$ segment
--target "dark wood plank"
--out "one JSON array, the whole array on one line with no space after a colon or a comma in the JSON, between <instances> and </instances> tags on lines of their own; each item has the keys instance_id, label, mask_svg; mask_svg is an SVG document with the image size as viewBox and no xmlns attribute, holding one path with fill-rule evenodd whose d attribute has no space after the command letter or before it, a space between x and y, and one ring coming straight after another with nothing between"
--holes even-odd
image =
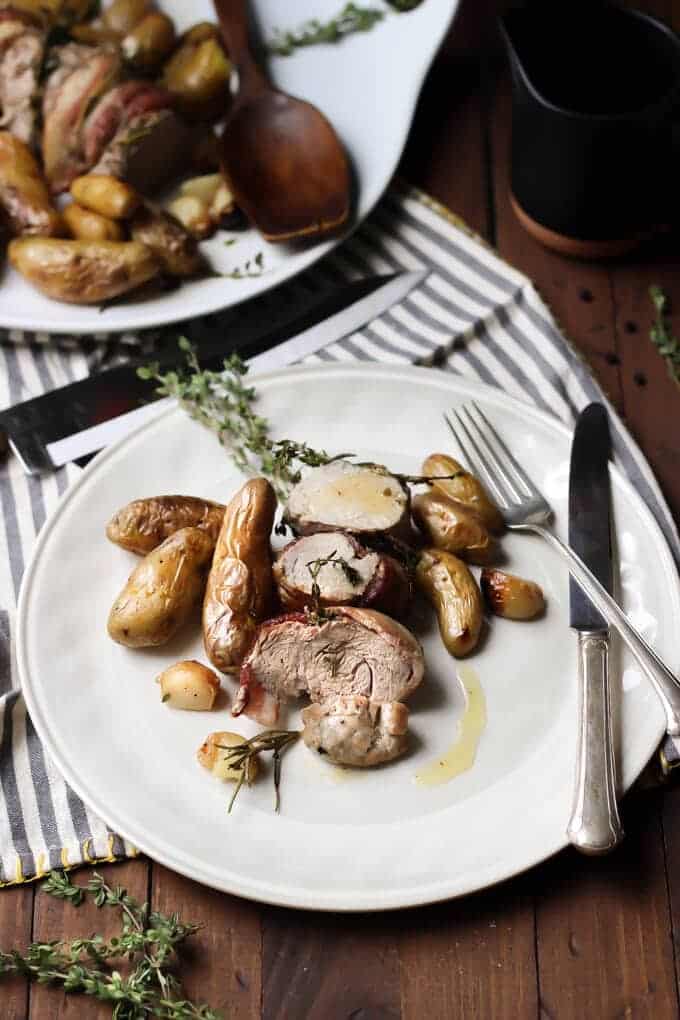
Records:
<instances>
[{"instance_id":1,"label":"dark wood plank","mask_svg":"<svg viewBox=\"0 0 680 1020\"><path fill-rule=\"evenodd\" d=\"M264 973L262 1020L287 1020L296 1017L312 1020L396 1020L400 1017L399 962L394 932L409 915L322 915L271 908L265 912L263 957Z\"/></svg>"},{"instance_id":2,"label":"dark wood plank","mask_svg":"<svg viewBox=\"0 0 680 1020\"><path fill-rule=\"evenodd\" d=\"M402 933L399 940L403 1020L420 1020L424 1017L488 1017L494 1020L533 1020L538 1013L534 910L530 882L523 878L478 895L424 909L409 915L409 924L399 926Z\"/></svg>"},{"instance_id":3,"label":"dark wood plank","mask_svg":"<svg viewBox=\"0 0 680 1020\"><path fill-rule=\"evenodd\" d=\"M78 937L86 937L97 932L109 938L120 930L120 920L117 912L109 909L97 909L89 899L77 908L38 891L35 897L33 925L33 940L42 941L57 939L69 940ZM110 1020L111 1007L79 996L69 995L54 987L32 984L30 990L30 1005L29 1020L72 1020L76 1017L85 1017L89 1020ZM145 858L121 863L97 865L97 869L110 885L124 886L132 896L143 903L147 898L149 864ZM88 867L72 874L74 882L85 885L92 871Z\"/></svg>"},{"instance_id":4,"label":"dark wood plank","mask_svg":"<svg viewBox=\"0 0 680 1020\"><path fill-rule=\"evenodd\" d=\"M0 949L5 952L15 948L22 950L31 942L31 935L34 888L32 884L0 889ZM9 980L3 980L0 986L0 998L3 1020L25 1020L28 1012L28 982L17 978Z\"/></svg>"},{"instance_id":5,"label":"dark wood plank","mask_svg":"<svg viewBox=\"0 0 680 1020\"><path fill-rule=\"evenodd\" d=\"M591 1017L673 1020L679 1015L660 819L662 793L645 791L624 804L623 819L628 836L615 854L599 859L585 858L566 851L535 874L535 885L542 890L537 907L538 952L542 1016L547 1020L583 1020L585 1002Z\"/></svg>"},{"instance_id":6,"label":"dark wood plank","mask_svg":"<svg viewBox=\"0 0 680 1020\"><path fill-rule=\"evenodd\" d=\"M183 958L182 976L187 994L198 1001L206 1002L216 1009L221 1009L229 1020L257 1020L260 1016L261 986L261 942L260 907L256 904L212 890L154 864L152 876L152 903L154 908L167 913L178 912L184 919L205 926L193 938Z\"/></svg>"}]
</instances>

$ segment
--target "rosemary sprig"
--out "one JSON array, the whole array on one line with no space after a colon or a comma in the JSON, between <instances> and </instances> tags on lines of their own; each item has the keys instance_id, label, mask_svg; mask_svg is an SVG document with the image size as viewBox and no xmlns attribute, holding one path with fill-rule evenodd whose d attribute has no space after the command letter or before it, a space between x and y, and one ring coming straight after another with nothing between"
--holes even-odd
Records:
<instances>
[{"instance_id":1,"label":"rosemary sprig","mask_svg":"<svg viewBox=\"0 0 680 1020\"><path fill-rule=\"evenodd\" d=\"M228 448L237 466L245 472L255 470L270 478L279 496L285 498L287 488L301 479L299 465L318 466L349 455L331 456L323 450L315 450L306 444L284 439L275 441L270 438L268 421L254 412L255 390L244 383L248 368L236 353L224 361L222 370L217 372L201 369L195 349L187 339L183 337L177 341L186 358L185 364L178 369L162 373L157 362L138 368L140 378L158 381L157 393L175 397L190 416L216 433L220 442Z\"/></svg>"},{"instance_id":2,"label":"rosemary sprig","mask_svg":"<svg viewBox=\"0 0 680 1020\"><path fill-rule=\"evenodd\" d=\"M316 19L309 20L297 28L290 30L277 30L265 48L270 55L289 56L297 49L323 43L336 43L348 35L368 31L385 17L385 11L372 7L365 7L351 2L346 3L338 15L323 23Z\"/></svg>"},{"instance_id":3,"label":"rosemary sprig","mask_svg":"<svg viewBox=\"0 0 680 1020\"><path fill-rule=\"evenodd\" d=\"M248 780L250 762L261 752L272 751L274 768L275 810L278 814L280 807L281 756L284 750L298 739L299 731L271 730L266 730L238 744L230 746L217 744L215 745L226 752L224 757L227 764L240 772L235 789L228 806L228 813L230 813L236 798L244 782Z\"/></svg>"},{"instance_id":4,"label":"rosemary sprig","mask_svg":"<svg viewBox=\"0 0 680 1020\"><path fill-rule=\"evenodd\" d=\"M222 1015L204 1005L198 1005L183 997L180 980L167 967L176 962L179 947L201 927L182 923L176 914L168 915L150 911L146 903L140 904L122 888L109 886L96 871L85 886L75 886L65 872L52 872L41 888L49 894L78 906L89 895L97 907L117 908L121 915L121 932L107 941L100 935L66 941L33 942L23 954L17 950L0 953L0 978L13 975L21 975L39 983L60 985L65 992L85 994L111 1006L113 1020L145 1020L152 1017L161 1020L222 1020ZM124 977L110 966L110 961L127 958L133 966L128 976Z\"/></svg>"},{"instance_id":5,"label":"rosemary sprig","mask_svg":"<svg viewBox=\"0 0 680 1020\"><path fill-rule=\"evenodd\" d=\"M673 334L669 314L669 304L668 299L662 288L657 285L652 285L649 290L649 294L655 308L656 313L655 320L650 331L650 339L666 362L669 375L676 383L680 383L680 340Z\"/></svg>"}]
</instances>

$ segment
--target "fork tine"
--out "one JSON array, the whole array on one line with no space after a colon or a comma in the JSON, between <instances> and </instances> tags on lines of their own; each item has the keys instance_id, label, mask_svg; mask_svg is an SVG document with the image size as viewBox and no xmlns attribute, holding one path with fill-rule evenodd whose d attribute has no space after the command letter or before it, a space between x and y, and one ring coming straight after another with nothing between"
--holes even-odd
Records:
<instances>
[{"instance_id":1,"label":"fork tine","mask_svg":"<svg viewBox=\"0 0 680 1020\"><path fill-rule=\"evenodd\" d=\"M517 481L524 489L527 494L534 498L542 498L540 493L531 479L510 452L503 441L475 401L470 402L476 413L484 424L497 448L496 452L498 456L502 455L507 461L506 467L514 472ZM491 446L485 435L484 437L487 441L487 446Z\"/></svg>"},{"instance_id":2,"label":"fork tine","mask_svg":"<svg viewBox=\"0 0 680 1020\"><path fill-rule=\"evenodd\" d=\"M522 492L515 483L512 476L501 459L487 441L477 422L471 416L468 408L464 406L461 410L465 415L467 424L464 426L471 442L475 443L479 458L486 458L487 470L494 478L497 487L504 489L509 496L509 502L520 502L523 496ZM458 419L463 420L461 414Z\"/></svg>"},{"instance_id":3,"label":"fork tine","mask_svg":"<svg viewBox=\"0 0 680 1020\"><path fill-rule=\"evenodd\" d=\"M468 438L469 446L466 445L457 432L449 416L443 415L457 443L470 467L480 475L500 504L510 505L513 498L503 486L499 475L493 470L474 440L458 412L452 411L460 428Z\"/></svg>"}]
</instances>

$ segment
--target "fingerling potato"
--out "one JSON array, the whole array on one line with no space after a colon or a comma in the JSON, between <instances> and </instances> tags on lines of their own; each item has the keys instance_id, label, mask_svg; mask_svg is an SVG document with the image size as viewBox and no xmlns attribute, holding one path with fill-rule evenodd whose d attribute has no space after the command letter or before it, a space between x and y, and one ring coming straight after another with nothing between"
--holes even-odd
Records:
<instances>
[{"instance_id":1,"label":"fingerling potato","mask_svg":"<svg viewBox=\"0 0 680 1020\"><path fill-rule=\"evenodd\" d=\"M175 31L173 22L167 15L159 11L149 11L125 36L121 42L121 50L126 61L134 67L147 73L156 70L173 49L175 44Z\"/></svg>"},{"instance_id":2,"label":"fingerling potato","mask_svg":"<svg viewBox=\"0 0 680 1020\"><path fill-rule=\"evenodd\" d=\"M483 564L488 563L496 548L496 542L480 519L461 504L434 490L417 494L412 501L412 510L415 521L426 536L429 542L437 548L450 552L470 562Z\"/></svg>"},{"instance_id":3,"label":"fingerling potato","mask_svg":"<svg viewBox=\"0 0 680 1020\"><path fill-rule=\"evenodd\" d=\"M480 592L475 580L466 564L451 553L436 549L429 548L422 551L416 570L416 582L436 610L441 637L448 651L456 657L462 657L472 651L478 642L483 621L483 604Z\"/></svg>"},{"instance_id":4,"label":"fingerling potato","mask_svg":"<svg viewBox=\"0 0 680 1020\"><path fill-rule=\"evenodd\" d=\"M207 711L211 710L220 687L219 679L213 670L195 660L184 660L169 667L158 676L162 702L173 708L194 711Z\"/></svg>"},{"instance_id":5,"label":"fingerling potato","mask_svg":"<svg viewBox=\"0 0 680 1020\"><path fill-rule=\"evenodd\" d=\"M225 506L208 500L183 495L169 495L136 500L123 507L115 513L107 525L106 534L110 541L134 553L146 555L178 530L185 527L195 527L207 533L215 545L223 521Z\"/></svg>"},{"instance_id":6,"label":"fingerling potato","mask_svg":"<svg viewBox=\"0 0 680 1020\"><path fill-rule=\"evenodd\" d=\"M203 593L213 547L211 539L205 532L195 528L182 528L147 555L131 574L125 586L113 604L108 621L108 633L113 640L129 647L157 646L166 643L186 621L194 610Z\"/></svg>"},{"instance_id":7,"label":"fingerling potato","mask_svg":"<svg viewBox=\"0 0 680 1020\"><path fill-rule=\"evenodd\" d=\"M112 176L101 174L88 174L76 178L71 184L70 193L77 203L94 212L114 220L127 219L136 211L141 202L141 197L129 184Z\"/></svg>"},{"instance_id":8,"label":"fingerling potato","mask_svg":"<svg viewBox=\"0 0 680 1020\"><path fill-rule=\"evenodd\" d=\"M14 236L37 235L43 237L51 237L64 233L64 224L61 216L51 203L47 186L37 162L27 145L6 131L0 131L0 206L5 215L10 231Z\"/></svg>"},{"instance_id":9,"label":"fingerling potato","mask_svg":"<svg viewBox=\"0 0 680 1020\"><path fill-rule=\"evenodd\" d=\"M195 276L207 267L198 247L196 240L183 224L166 212L143 205L131 220L130 227L133 240L142 243L152 251L167 273L174 277L183 278Z\"/></svg>"},{"instance_id":10,"label":"fingerling potato","mask_svg":"<svg viewBox=\"0 0 680 1020\"><path fill-rule=\"evenodd\" d=\"M422 474L430 477L455 475L456 477L431 482L434 488L449 497L456 500L475 513L482 521L486 528L495 533L501 533L504 528L504 522L500 511L481 482L452 457L442 454L436 453L427 457L422 466Z\"/></svg>"},{"instance_id":11,"label":"fingerling potato","mask_svg":"<svg viewBox=\"0 0 680 1020\"><path fill-rule=\"evenodd\" d=\"M266 479L258 478L247 482L228 504L216 545L203 605L203 634L206 653L214 666L225 673L237 670L254 639L258 624L268 614L273 592L272 562L270 540L276 506L274 490Z\"/></svg>"},{"instance_id":12,"label":"fingerling potato","mask_svg":"<svg viewBox=\"0 0 680 1020\"><path fill-rule=\"evenodd\" d=\"M545 599L541 587L534 582L496 569L483 569L481 576L481 589L488 607L497 615L514 620L530 620L541 614L545 608Z\"/></svg>"},{"instance_id":13,"label":"fingerling potato","mask_svg":"<svg viewBox=\"0 0 680 1020\"><path fill-rule=\"evenodd\" d=\"M117 222L85 208L74 202L65 207L62 215L69 232L73 238L86 241L123 241L125 236L121 225Z\"/></svg>"},{"instance_id":14,"label":"fingerling potato","mask_svg":"<svg viewBox=\"0 0 680 1020\"><path fill-rule=\"evenodd\" d=\"M160 270L159 262L151 250L139 242L65 240L39 237L14 239L7 248L11 264L33 285L48 296L59 301L77 304L99 304L133 290L157 276Z\"/></svg>"}]
</instances>

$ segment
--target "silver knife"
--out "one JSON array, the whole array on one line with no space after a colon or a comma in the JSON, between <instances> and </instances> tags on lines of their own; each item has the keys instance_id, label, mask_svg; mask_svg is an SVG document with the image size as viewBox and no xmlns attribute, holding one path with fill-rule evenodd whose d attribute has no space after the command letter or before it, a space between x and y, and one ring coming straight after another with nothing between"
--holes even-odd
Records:
<instances>
[{"instance_id":1,"label":"silver knife","mask_svg":"<svg viewBox=\"0 0 680 1020\"><path fill-rule=\"evenodd\" d=\"M197 347L200 360L206 367L219 368L223 358L236 350L245 359L252 375L289 365L354 332L403 299L426 277L428 269L358 280L345 285L328 287L319 293L299 290L293 295L287 290L286 301L275 291L218 319L217 333L203 321L178 325L177 334L186 333ZM142 363L157 359L167 370L180 360L174 336L170 346L138 360L91 376L0 412L0 429L6 433L10 446L28 474L44 473L101 450L159 414L173 401L169 398L159 400L151 383L138 379L135 368Z\"/></svg>"},{"instance_id":2,"label":"silver knife","mask_svg":"<svg viewBox=\"0 0 680 1020\"><path fill-rule=\"evenodd\" d=\"M603 854L614 848L624 836L618 810L609 677L609 627L575 581L570 579L570 624L578 636L579 688L580 707L578 749L574 801L567 832L570 843L586 854ZM595 403L585 408L577 422L572 445L569 488L569 543L611 595L613 586L609 470L611 445L607 413L603 405Z\"/></svg>"}]
</instances>

